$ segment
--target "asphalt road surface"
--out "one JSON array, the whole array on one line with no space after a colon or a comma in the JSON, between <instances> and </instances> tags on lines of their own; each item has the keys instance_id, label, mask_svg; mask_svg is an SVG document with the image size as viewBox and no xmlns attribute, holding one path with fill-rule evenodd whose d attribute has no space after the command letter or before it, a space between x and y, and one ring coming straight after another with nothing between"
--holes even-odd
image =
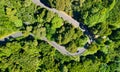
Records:
<instances>
[{"instance_id":1,"label":"asphalt road surface","mask_svg":"<svg viewBox=\"0 0 120 72\"><path fill-rule=\"evenodd\" d=\"M55 50L57 50L61 53L69 56L73 56L80 55L85 52L87 47L92 43L94 39L94 35L90 33L86 26L83 25L85 24L80 23L74 19L70 16L65 13L66 12L55 10L57 9L51 8L50 8L46 6L42 3L41 4L40 0L32 0L35 4L40 6L46 9L58 14L59 16L59 17L63 18L63 20L67 21L75 27L79 27L87 36L88 34L89 39L88 42L83 46L85 47L79 48L78 47L78 51L74 53L69 53L71 52L67 51L65 47L60 45L53 41L49 41L45 36L42 40L44 40L45 41L55 48L57 49ZM10 37L15 38L19 37L23 35L22 32L17 32L15 33L10 35L2 39L0 39L0 43L6 41L6 39L9 39ZM33 33L32 36L34 36Z\"/></svg>"},{"instance_id":2,"label":"asphalt road surface","mask_svg":"<svg viewBox=\"0 0 120 72\"><path fill-rule=\"evenodd\" d=\"M59 15L59 17L63 18L63 20L67 21L75 27L79 27L81 28L80 29L88 35L91 36L89 32L86 27L85 28L84 26L81 22L81 24L70 16L65 13L66 12L55 10L57 9L51 8L50 8L46 6L39 0L32 0L35 4L47 9L48 10L49 10ZM52 46L56 48L59 52L63 54L72 56L79 55L86 51L86 47L87 48L90 43L91 45L91 42L94 41L90 39L92 38L89 39L87 43L86 43L84 47L80 48L77 49L79 50L75 53L71 53L66 50L64 46L61 46L58 44L56 42L47 40L47 38L42 39L47 42ZM80 26L84 27L82 28Z\"/></svg>"}]
</instances>

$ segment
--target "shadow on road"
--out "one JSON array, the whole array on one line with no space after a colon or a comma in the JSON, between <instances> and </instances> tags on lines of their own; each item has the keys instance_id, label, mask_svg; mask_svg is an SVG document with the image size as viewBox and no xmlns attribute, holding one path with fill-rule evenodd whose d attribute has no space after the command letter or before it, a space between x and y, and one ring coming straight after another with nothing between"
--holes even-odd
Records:
<instances>
[{"instance_id":1,"label":"shadow on road","mask_svg":"<svg viewBox=\"0 0 120 72\"><path fill-rule=\"evenodd\" d=\"M84 30L84 34L86 34L92 42L93 41L95 40L95 36L89 29L85 24L81 23L79 23L79 27Z\"/></svg>"},{"instance_id":2,"label":"shadow on road","mask_svg":"<svg viewBox=\"0 0 120 72\"><path fill-rule=\"evenodd\" d=\"M8 36L10 37L4 38L4 40L0 40L0 45L6 44L6 43L10 41L10 39L14 38L12 36Z\"/></svg>"}]
</instances>

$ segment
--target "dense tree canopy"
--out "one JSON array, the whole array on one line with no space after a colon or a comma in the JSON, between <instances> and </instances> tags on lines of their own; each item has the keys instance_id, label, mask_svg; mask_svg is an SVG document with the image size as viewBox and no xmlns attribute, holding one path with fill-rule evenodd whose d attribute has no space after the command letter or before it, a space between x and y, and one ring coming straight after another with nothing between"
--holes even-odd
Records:
<instances>
[{"instance_id":1,"label":"dense tree canopy","mask_svg":"<svg viewBox=\"0 0 120 72\"><path fill-rule=\"evenodd\" d=\"M81 22L88 27L89 31L93 33L95 36L95 41L90 44L87 49L82 55L78 56L67 56L62 54L53 47L46 42L42 40L45 36L49 39L48 40L54 41L61 45L66 47L67 48L65 49L74 54L77 50L77 48L83 47L86 43L88 40L88 36L78 28L76 28L66 21L65 21L56 14L46 9L36 5L31 1L33 0L0 0L0 72L120 72L120 0L41 0L45 5L51 8L54 8L58 10L66 12L67 14L71 16L79 22ZM6 37L11 34L14 33L18 32L18 31L22 32L23 36L16 38L5 39L5 42L1 41L1 39Z\"/></svg>"}]
</instances>

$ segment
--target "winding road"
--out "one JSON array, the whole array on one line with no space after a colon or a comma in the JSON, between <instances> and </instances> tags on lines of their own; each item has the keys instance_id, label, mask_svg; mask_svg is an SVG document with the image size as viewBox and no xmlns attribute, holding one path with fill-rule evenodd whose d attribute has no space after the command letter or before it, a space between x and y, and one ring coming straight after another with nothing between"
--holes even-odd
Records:
<instances>
[{"instance_id":1,"label":"winding road","mask_svg":"<svg viewBox=\"0 0 120 72\"><path fill-rule=\"evenodd\" d=\"M3 38L0 38L0 45L9 41L9 39L14 38L20 37L23 36L22 32L18 31L13 33L12 33L8 35Z\"/></svg>"},{"instance_id":2,"label":"winding road","mask_svg":"<svg viewBox=\"0 0 120 72\"><path fill-rule=\"evenodd\" d=\"M81 30L82 31L86 34L89 38L88 42L83 46L85 47L79 48L78 47L78 51L75 53L71 53L66 50L65 47L60 45L53 41L49 41L47 38L43 38L43 40L47 42L52 46L57 49L60 53L71 56L79 55L86 51L86 49L94 40L94 35L91 33L90 33L88 29L84 24L80 23L74 19L70 16L65 13L66 12L55 10L57 9L51 8L50 8L46 6L39 0L32 0L34 4L35 3L37 5L42 7L57 14L58 14L59 17L63 18L63 20L67 21L75 27L79 27Z\"/></svg>"},{"instance_id":3,"label":"winding road","mask_svg":"<svg viewBox=\"0 0 120 72\"><path fill-rule=\"evenodd\" d=\"M60 45L53 41L50 41L45 37L41 39L45 41L55 48L57 49L55 50L57 50L61 53L65 55L72 56L80 55L85 52L87 47L94 41L94 35L91 33L89 31L86 26L83 25L85 24L80 23L74 19L70 16L65 13L66 12L55 10L57 9L51 8L50 8L46 6L39 0L32 0L34 4L35 3L37 5L42 7L57 14L59 15L59 17L63 18L63 20L67 21L75 27L79 27L89 38L88 42L83 46L85 47L79 48L78 47L78 51L75 53L71 53L68 51L67 51L65 47ZM22 32L18 32L13 34L12 34L7 37L4 38L4 39L0 39L0 43L3 41L5 41L5 39L11 37L14 38L19 37L23 35Z\"/></svg>"}]
</instances>

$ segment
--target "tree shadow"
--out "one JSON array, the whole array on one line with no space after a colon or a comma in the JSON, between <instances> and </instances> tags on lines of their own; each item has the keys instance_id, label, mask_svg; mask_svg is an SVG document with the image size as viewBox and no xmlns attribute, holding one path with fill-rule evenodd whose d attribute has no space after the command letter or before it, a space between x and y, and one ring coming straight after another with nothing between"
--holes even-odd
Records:
<instances>
[{"instance_id":1,"label":"tree shadow","mask_svg":"<svg viewBox=\"0 0 120 72\"><path fill-rule=\"evenodd\" d=\"M51 8L49 1L50 0L38 0L46 6L50 8Z\"/></svg>"},{"instance_id":2,"label":"tree shadow","mask_svg":"<svg viewBox=\"0 0 120 72\"><path fill-rule=\"evenodd\" d=\"M80 18L81 20L81 14L77 11L73 11L73 18L78 21Z\"/></svg>"},{"instance_id":3,"label":"tree shadow","mask_svg":"<svg viewBox=\"0 0 120 72\"><path fill-rule=\"evenodd\" d=\"M41 14L44 9L45 8L41 8L37 10L34 14L35 19L37 19L37 15Z\"/></svg>"},{"instance_id":4,"label":"tree shadow","mask_svg":"<svg viewBox=\"0 0 120 72\"><path fill-rule=\"evenodd\" d=\"M97 58L101 59L103 61L107 60L106 59L106 54L103 52L99 50L93 55L97 56Z\"/></svg>"},{"instance_id":5,"label":"tree shadow","mask_svg":"<svg viewBox=\"0 0 120 72\"><path fill-rule=\"evenodd\" d=\"M11 43L16 41L20 42L21 41L33 41L34 39L35 38L31 35L28 36L19 40L15 40L17 39L12 36L7 37L9 38L4 38L4 40L2 41L0 41L0 46L4 45L8 42L12 42Z\"/></svg>"},{"instance_id":6,"label":"tree shadow","mask_svg":"<svg viewBox=\"0 0 120 72\"><path fill-rule=\"evenodd\" d=\"M96 57L94 55L87 55L86 58L91 59L94 63L96 59Z\"/></svg>"},{"instance_id":7,"label":"tree shadow","mask_svg":"<svg viewBox=\"0 0 120 72\"><path fill-rule=\"evenodd\" d=\"M4 45L8 42L11 41L9 40L14 38L11 36L8 37L3 39L5 40L1 41L0 40L0 45Z\"/></svg>"}]
</instances>

